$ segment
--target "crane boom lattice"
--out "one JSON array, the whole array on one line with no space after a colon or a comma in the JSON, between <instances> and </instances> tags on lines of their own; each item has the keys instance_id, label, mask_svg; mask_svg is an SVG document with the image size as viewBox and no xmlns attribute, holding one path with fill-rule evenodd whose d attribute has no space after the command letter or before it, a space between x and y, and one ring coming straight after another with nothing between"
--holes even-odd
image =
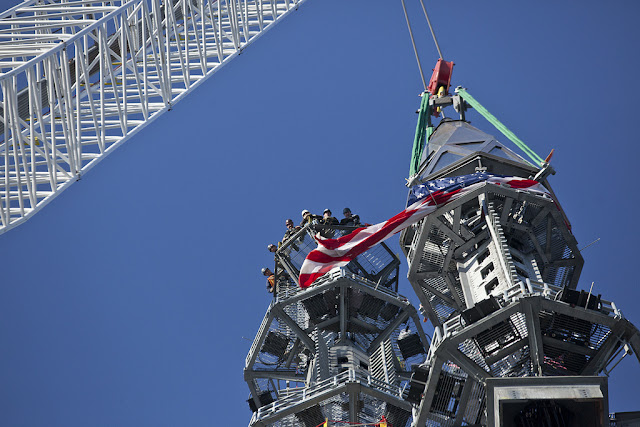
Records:
<instances>
[{"instance_id":1,"label":"crane boom lattice","mask_svg":"<svg viewBox=\"0 0 640 427\"><path fill-rule=\"evenodd\" d=\"M0 14L0 234L22 223L79 178L118 146L164 112L304 1L300 0L180 0L57 1L32 0L22 3Z\"/></svg>"}]
</instances>

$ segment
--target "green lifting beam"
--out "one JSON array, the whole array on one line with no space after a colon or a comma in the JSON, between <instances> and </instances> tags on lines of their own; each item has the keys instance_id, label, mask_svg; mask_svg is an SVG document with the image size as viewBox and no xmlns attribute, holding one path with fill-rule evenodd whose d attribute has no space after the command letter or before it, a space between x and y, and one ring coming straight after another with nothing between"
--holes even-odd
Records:
<instances>
[{"instance_id":1,"label":"green lifting beam","mask_svg":"<svg viewBox=\"0 0 640 427\"><path fill-rule=\"evenodd\" d=\"M534 165L539 166L543 165L545 161L540 157L512 132L476 100L463 88L458 87L454 90L458 94L473 108L477 111L497 129L517 146L532 160Z\"/></svg>"},{"instance_id":2,"label":"green lifting beam","mask_svg":"<svg viewBox=\"0 0 640 427\"><path fill-rule=\"evenodd\" d=\"M425 91L422 95L421 105L418 114L418 119L413 146L410 168L409 178L417 174L420 165L420 161L425 145L433 132L433 127L431 123L431 108L429 104L430 93Z\"/></svg>"},{"instance_id":3,"label":"green lifting beam","mask_svg":"<svg viewBox=\"0 0 640 427\"><path fill-rule=\"evenodd\" d=\"M429 104L430 92L423 92L414 140L411 160L409 177L415 176L419 170L422 154L434 130L431 120L431 115L432 109ZM546 162L539 156L476 100L463 88L458 87L455 91L462 99L478 112L497 129L523 151L532 161L535 166L541 166Z\"/></svg>"}]
</instances>

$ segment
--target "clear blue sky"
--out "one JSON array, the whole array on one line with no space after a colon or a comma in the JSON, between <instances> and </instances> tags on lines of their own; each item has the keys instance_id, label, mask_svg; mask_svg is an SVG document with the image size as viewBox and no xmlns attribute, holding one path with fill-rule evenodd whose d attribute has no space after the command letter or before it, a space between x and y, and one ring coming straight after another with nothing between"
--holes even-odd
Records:
<instances>
[{"instance_id":1,"label":"clear blue sky","mask_svg":"<svg viewBox=\"0 0 640 427\"><path fill-rule=\"evenodd\" d=\"M0 238L0 426L241 426L249 423L248 390L241 374L247 352L269 302L260 268L273 262L265 246L282 238L286 217L298 221L303 207L317 213L328 207L339 213L345 205L371 224L386 219L402 209L421 84L399 1L345 0L310 0L163 117L128 142L28 222ZM640 326L640 292L636 275L638 239L638 191L633 181L638 155L638 56L640 3L633 1L590 1L534 2L488 1L426 2L446 59L456 61L452 83L463 86L542 157L555 147L551 183L572 222L580 248L600 237L600 241L583 252L586 262L580 285L616 302L628 319ZM640 410L640 366L633 355L616 368L609 382L612 411ZM409 1L425 68L430 70L438 56L414 0ZM473 112L471 122L492 134L497 133ZM407 297L413 293L405 278L399 288Z\"/></svg>"}]
</instances>

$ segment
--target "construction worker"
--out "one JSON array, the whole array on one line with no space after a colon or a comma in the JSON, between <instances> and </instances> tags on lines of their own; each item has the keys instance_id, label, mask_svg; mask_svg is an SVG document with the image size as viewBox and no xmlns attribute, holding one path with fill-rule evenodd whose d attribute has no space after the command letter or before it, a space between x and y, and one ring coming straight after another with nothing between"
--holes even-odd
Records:
<instances>
[{"instance_id":1,"label":"construction worker","mask_svg":"<svg viewBox=\"0 0 640 427\"><path fill-rule=\"evenodd\" d=\"M343 212L344 218L340 220L340 225L351 226L360 226L360 219L358 215L353 215L348 207L344 207Z\"/></svg>"},{"instance_id":2,"label":"construction worker","mask_svg":"<svg viewBox=\"0 0 640 427\"><path fill-rule=\"evenodd\" d=\"M299 227L303 227L307 224L315 222L314 221L318 222L322 220L322 217L315 215L311 214L308 210L304 209L301 214L303 219L302 220Z\"/></svg>"},{"instance_id":3,"label":"construction worker","mask_svg":"<svg viewBox=\"0 0 640 427\"><path fill-rule=\"evenodd\" d=\"M324 225L320 230L320 236L327 238L333 238L335 235L335 229L332 227L339 224L338 220L332 216L330 209L325 209L323 213L323 217L320 223Z\"/></svg>"},{"instance_id":4,"label":"construction worker","mask_svg":"<svg viewBox=\"0 0 640 427\"><path fill-rule=\"evenodd\" d=\"M266 286L269 293L273 293L274 292L275 284L275 276L271 270L267 267L265 267L261 270L263 275L267 277L267 279Z\"/></svg>"},{"instance_id":5,"label":"construction worker","mask_svg":"<svg viewBox=\"0 0 640 427\"><path fill-rule=\"evenodd\" d=\"M302 228L299 226L294 226L293 220L292 219L288 219L285 221L285 225L287 229L282 240L283 244L285 242L299 231Z\"/></svg>"},{"instance_id":6,"label":"construction worker","mask_svg":"<svg viewBox=\"0 0 640 427\"><path fill-rule=\"evenodd\" d=\"M287 227L287 231L285 233L281 242L282 246L302 228L299 226L294 226L293 220L288 218L285 222L285 226ZM295 243L291 243L290 248L298 252L299 248Z\"/></svg>"},{"instance_id":7,"label":"construction worker","mask_svg":"<svg viewBox=\"0 0 640 427\"><path fill-rule=\"evenodd\" d=\"M322 223L326 225L337 225L340 223L339 222L336 218L332 216L332 213L330 209L325 209L323 212L323 216Z\"/></svg>"},{"instance_id":8,"label":"construction worker","mask_svg":"<svg viewBox=\"0 0 640 427\"><path fill-rule=\"evenodd\" d=\"M276 271L279 275L284 274L286 274L286 271L275 253L277 252L278 248L275 244L268 244L267 248L269 252L274 253L274 260L276 267ZM279 277L281 278L285 277L283 276L284 277Z\"/></svg>"}]
</instances>

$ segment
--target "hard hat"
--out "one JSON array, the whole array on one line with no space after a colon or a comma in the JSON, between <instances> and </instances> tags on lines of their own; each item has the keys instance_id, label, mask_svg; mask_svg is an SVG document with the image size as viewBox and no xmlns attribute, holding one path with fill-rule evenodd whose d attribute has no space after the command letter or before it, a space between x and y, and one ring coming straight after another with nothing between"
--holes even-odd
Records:
<instances>
[{"instance_id":1,"label":"hard hat","mask_svg":"<svg viewBox=\"0 0 640 427\"><path fill-rule=\"evenodd\" d=\"M326 208L323 212L323 214L328 212L331 213L331 210L327 208L327 210Z\"/></svg>"},{"instance_id":2,"label":"hard hat","mask_svg":"<svg viewBox=\"0 0 640 427\"><path fill-rule=\"evenodd\" d=\"M302 210L301 215L304 216L306 214L310 213L309 211L305 209L306 210Z\"/></svg>"},{"instance_id":3,"label":"hard hat","mask_svg":"<svg viewBox=\"0 0 640 427\"><path fill-rule=\"evenodd\" d=\"M269 244L267 247L268 250L271 250L271 248L275 248L276 246L273 244Z\"/></svg>"},{"instance_id":4,"label":"hard hat","mask_svg":"<svg viewBox=\"0 0 640 427\"><path fill-rule=\"evenodd\" d=\"M293 220L292 219L288 219L284 222L287 224L293 224Z\"/></svg>"},{"instance_id":5,"label":"hard hat","mask_svg":"<svg viewBox=\"0 0 640 427\"><path fill-rule=\"evenodd\" d=\"M350 209L347 207L346 206L343 210L343 214L350 213L351 213Z\"/></svg>"},{"instance_id":6,"label":"hard hat","mask_svg":"<svg viewBox=\"0 0 640 427\"><path fill-rule=\"evenodd\" d=\"M268 268L264 267L261 271L263 275L267 272Z\"/></svg>"}]
</instances>

